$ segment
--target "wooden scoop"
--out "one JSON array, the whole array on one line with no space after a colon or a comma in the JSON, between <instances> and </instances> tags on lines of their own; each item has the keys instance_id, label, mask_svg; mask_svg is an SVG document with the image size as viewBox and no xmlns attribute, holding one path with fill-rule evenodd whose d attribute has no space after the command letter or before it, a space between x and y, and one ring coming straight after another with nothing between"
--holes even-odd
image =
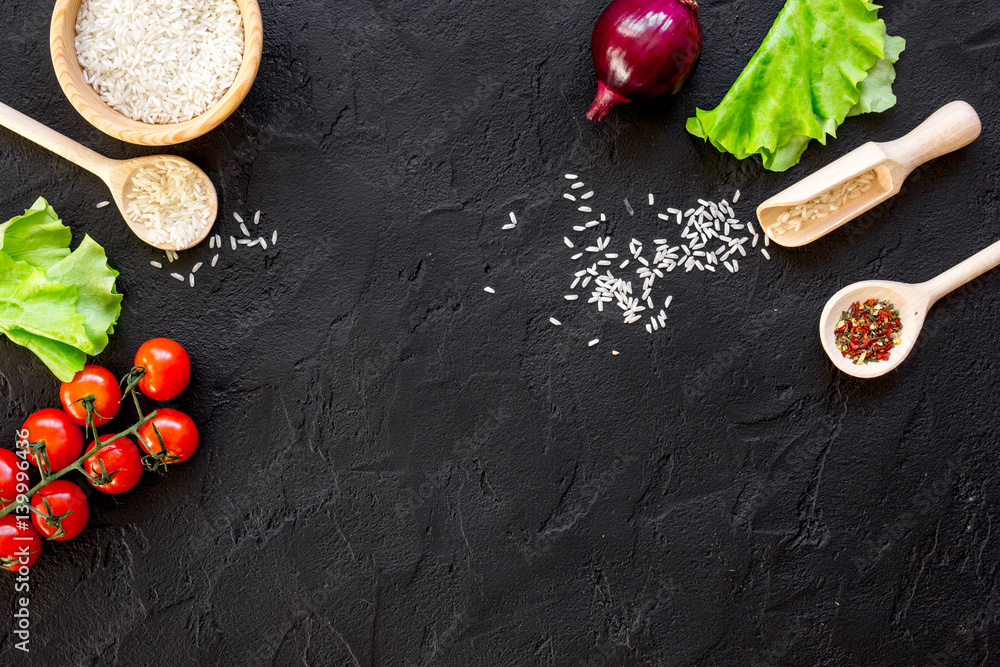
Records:
<instances>
[{"instance_id":1,"label":"wooden scoop","mask_svg":"<svg viewBox=\"0 0 1000 667\"><path fill-rule=\"evenodd\" d=\"M933 279L919 284L911 284L888 281L864 281L847 286L835 294L827 303L822 312L819 326L822 345L826 353L840 370L855 377L870 378L880 376L896 368L912 351L928 311L941 297L1000 264L1000 242L997 242ZM854 302L863 301L871 298L886 300L899 310L902 326L899 345L894 346L887 361L875 361L858 365L842 355L836 346L835 328L843 312L847 311Z\"/></svg>"},{"instance_id":2,"label":"wooden scoop","mask_svg":"<svg viewBox=\"0 0 1000 667\"><path fill-rule=\"evenodd\" d=\"M762 203L757 210L757 216L764 231L774 242L787 247L802 246L830 232L898 193L906 177L918 166L932 159L966 146L978 137L981 131L980 119L975 110L966 102L956 101L945 105L907 135L894 141L883 143L870 142L865 144ZM800 229L778 234L771 229L785 212L797 205L809 202L870 171L875 171L875 178L867 191L847 201L843 206L823 217L805 221Z\"/></svg>"},{"instance_id":3,"label":"wooden scoop","mask_svg":"<svg viewBox=\"0 0 1000 667\"><path fill-rule=\"evenodd\" d=\"M195 246L206 237L214 224L218 211L217 193L208 176L193 163L177 156L167 155L147 156L125 160L117 160L105 157L60 134L10 107L0 103L0 124L78 165L100 177L110 189L114 200L129 227L141 240L160 249L180 251ZM149 237L149 231L142 222L131 217L127 205L129 192L133 189L133 176L143 167L151 167L164 161L169 167L192 167L204 181L209 197L210 214L207 222L199 232L188 244L178 248L168 243L154 243Z\"/></svg>"}]
</instances>

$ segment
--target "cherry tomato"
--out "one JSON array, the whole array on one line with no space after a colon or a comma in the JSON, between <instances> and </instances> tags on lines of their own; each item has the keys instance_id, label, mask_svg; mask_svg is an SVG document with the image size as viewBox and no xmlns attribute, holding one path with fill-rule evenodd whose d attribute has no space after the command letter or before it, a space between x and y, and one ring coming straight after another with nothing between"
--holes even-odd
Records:
<instances>
[{"instance_id":1,"label":"cherry tomato","mask_svg":"<svg viewBox=\"0 0 1000 667\"><path fill-rule=\"evenodd\" d=\"M134 365L145 369L145 374L137 384L142 393L153 400L164 401L176 398L186 387L191 377L191 368L189 356L183 347L172 339L158 338L146 342L137 351Z\"/></svg>"},{"instance_id":2,"label":"cherry tomato","mask_svg":"<svg viewBox=\"0 0 1000 667\"><path fill-rule=\"evenodd\" d=\"M65 411L54 409L44 409L33 413L21 428L27 431L27 441L31 443L44 441L50 472L58 471L76 461L83 452L83 432ZM35 455L29 452L26 457L33 464L38 466Z\"/></svg>"},{"instance_id":3,"label":"cherry tomato","mask_svg":"<svg viewBox=\"0 0 1000 667\"><path fill-rule=\"evenodd\" d=\"M5 507L15 501L18 494L17 489L17 476L19 472L23 475L22 483L28 484L27 465L14 451L6 449L0 449L0 508ZM20 469L21 463L25 463L25 469Z\"/></svg>"},{"instance_id":4,"label":"cherry tomato","mask_svg":"<svg viewBox=\"0 0 1000 667\"><path fill-rule=\"evenodd\" d=\"M71 381L62 383L60 390L60 398L64 409L75 423L85 426L87 413L85 405L79 400L88 396L94 396L94 425L101 426L112 420L118 412L122 395L116 378L110 371L98 365L86 365L83 370L78 372Z\"/></svg>"},{"instance_id":5,"label":"cherry tomato","mask_svg":"<svg viewBox=\"0 0 1000 667\"><path fill-rule=\"evenodd\" d=\"M87 473L96 477L111 475L111 480L103 484L97 484L90 480L94 488L108 494L119 494L134 488L142 476L143 468L140 454L136 445L130 439L122 437L102 449L85 460L84 468ZM99 437L102 443L113 437L112 433ZM91 443L91 450L95 444Z\"/></svg>"},{"instance_id":6,"label":"cherry tomato","mask_svg":"<svg viewBox=\"0 0 1000 667\"><path fill-rule=\"evenodd\" d=\"M32 522L44 538L56 541L63 541L71 539L81 533L88 523L90 511L86 496L79 486L71 482L59 479L50 483L35 494L31 500L31 507L47 515L46 517L32 511Z\"/></svg>"},{"instance_id":7,"label":"cherry tomato","mask_svg":"<svg viewBox=\"0 0 1000 667\"><path fill-rule=\"evenodd\" d=\"M36 562L42 549L42 539L26 517L18 518L12 513L0 518L0 567L16 573L21 566L29 567Z\"/></svg>"},{"instance_id":8,"label":"cherry tomato","mask_svg":"<svg viewBox=\"0 0 1000 667\"><path fill-rule=\"evenodd\" d=\"M141 427L138 432L140 444L147 453L156 456L162 455L163 448L153 428L154 424L161 437L166 448L166 463L175 463L185 461L192 456L198 446L198 431L192 419L184 413L174 409L164 408L158 410L155 417Z\"/></svg>"}]
</instances>

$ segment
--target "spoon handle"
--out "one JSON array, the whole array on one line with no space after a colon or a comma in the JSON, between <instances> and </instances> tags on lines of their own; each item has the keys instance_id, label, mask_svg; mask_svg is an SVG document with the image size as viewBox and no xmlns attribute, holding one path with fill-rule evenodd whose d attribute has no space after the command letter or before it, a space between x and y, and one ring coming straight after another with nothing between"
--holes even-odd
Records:
<instances>
[{"instance_id":1,"label":"spoon handle","mask_svg":"<svg viewBox=\"0 0 1000 667\"><path fill-rule=\"evenodd\" d=\"M0 102L0 125L63 157L106 180L115 162L66 137L33 119Z\"/></svg>"},{"instance_id":2,"label":"spoon handle","mask_svg":"<svg viewBox=\"0 0 1000 667\"><path fill-rule=\"evenodd\" d=\"M959 264L920 286L929 296L931 305L946 294L947 294L1000 264L1000 240L982 250Z\"/></svg>"},{"instance_id":3,"label":"spoon handle","mask_svg":"<svg viewBox=\"0 0 1000 667\"><path fill-rule=\"evenodd\" d=\"M964 101L954 101L939 109L913 130L899 139L881 145L886 154L893 160L905 166L907 173L925 162L968 145L981 134L981 121L973 107Z\"/></svg>"}]
</instances>

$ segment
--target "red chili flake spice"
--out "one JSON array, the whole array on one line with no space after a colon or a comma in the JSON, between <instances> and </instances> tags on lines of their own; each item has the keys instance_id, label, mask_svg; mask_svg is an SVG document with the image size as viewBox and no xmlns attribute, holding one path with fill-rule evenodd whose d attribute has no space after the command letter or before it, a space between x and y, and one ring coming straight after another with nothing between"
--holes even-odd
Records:
<instances>
[{"instance_id":1,"label":"red chili flake spice","mask_svg":"<svg viewBox=\"0 0 1000 667\"><path fill-rule=\"evenodd\" d=\"M836 341L837 347L845 357L857 364L888 360L893 346L900 344L900 332L902 328L898 310L886 301L871 298L865 301L853 303L848 311L843 312L835 327Z\"/></svg>"}]
</instances>

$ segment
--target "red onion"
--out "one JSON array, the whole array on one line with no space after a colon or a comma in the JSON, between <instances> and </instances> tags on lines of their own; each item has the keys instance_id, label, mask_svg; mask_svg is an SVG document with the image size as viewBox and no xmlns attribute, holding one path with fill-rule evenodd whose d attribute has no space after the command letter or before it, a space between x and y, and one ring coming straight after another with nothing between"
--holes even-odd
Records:
<instances>
[{"instance_id":1,"label":"red onion","mask_svg":"<svg viewBox=\"0 0 1000 667\"><path fill-rule=\"evenodd\" d=\"M588 119L595 122L600 120L617 104L660 96L668 92L675 94L689 75L701 51L702 36L696 0L612 0L597 20L592 37L592 56L598 79L597 95L587 114Z\"/></svg>"}]
</instances>

